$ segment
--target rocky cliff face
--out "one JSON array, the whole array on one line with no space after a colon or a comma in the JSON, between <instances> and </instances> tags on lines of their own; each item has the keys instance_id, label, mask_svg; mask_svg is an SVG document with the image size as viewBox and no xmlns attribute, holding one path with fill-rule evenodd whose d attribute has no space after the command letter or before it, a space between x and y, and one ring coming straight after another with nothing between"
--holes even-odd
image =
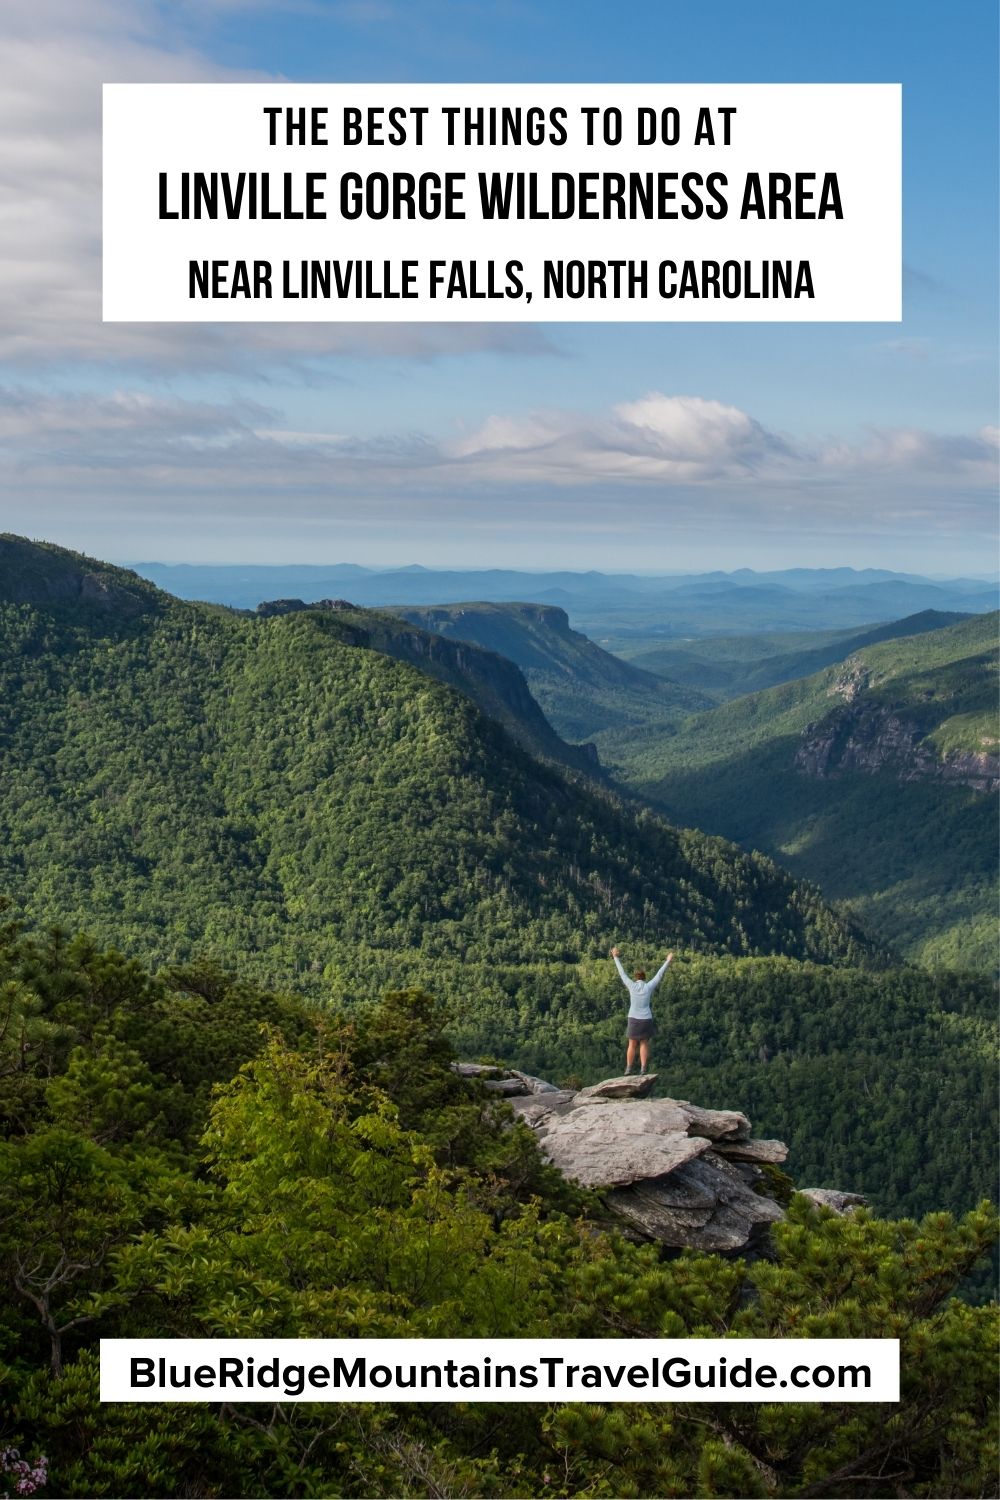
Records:
<instances>
[{"instance_id":1,"label":"rocky cliff face","mask_svg":"<svg viewBox=\"0 0 1000 1500\"><path fill-rule=\"evenodd\" d=\"M793 763L804 774L824 778L851 771L871 774L880 771L894 772L902 782L935 779L969 786L980 792L995 792L1000 786L1000 762L993 742L979 751L955 750L940 754L935 744L927 741L920 728L903 714L865 698L871 677L860 659L850 659L829 692L844 701L823 718L806 726Z\"/></svg>"},{"instance_id":2,"label":"rocky cliff face","mask_svg":"<svg viewBox=\"0 0 1000 1500\"><path fill-rule=\"evenodd\" d=\"M705 1109L684 1100L651 1097L657 1075L616 1077L577 1091L561 1090L543 1080L519 1072L463 1063L454 1065L461 1075L480 1079L486 1089L507 1099L516 1116L536 1132L543 1155L571 1181L601 1192L606 1206L630 1231L673 1248L736 1252L752 1247L784 1213L769 1191L765 1166L785 1162L789 1150L780 1140L753 1139L751 1121L739 1111ZM865 1202L861 1197L830 1190L806 1190L838 1213Z\"/></svg>"},{"instance_id":3,"label":"rocky cliff face","mask_svg":"<svg viewBox=\"0 0 1000 1500\"><path fill-rule=\"evenodd\" d=\"M492 613L538 625L561 636L578 638L571 628L568 613L559 606L531 603L512 602L490 607ZM402 618L410 619L428 629L444 633L450 628L472 621L484 608L483 604L474 603L469 605L413 606L397 611Z\"/></svg>"}]
</instances>

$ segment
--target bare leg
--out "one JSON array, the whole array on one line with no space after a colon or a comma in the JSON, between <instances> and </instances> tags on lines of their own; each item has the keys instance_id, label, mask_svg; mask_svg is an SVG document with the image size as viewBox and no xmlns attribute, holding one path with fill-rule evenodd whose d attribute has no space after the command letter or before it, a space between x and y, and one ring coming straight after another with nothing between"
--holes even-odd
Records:
<instances>
[{"instance_id":1,"label":"bare leg","mask_svg":"<svg viewBox=\"0 0 1000 1500\"><path fill-rule=\"evenodd\" d=\"M636 1052L639 1045L635 1039L629 1039L627 1049L626 1070L631 1069L634 1065L636 1058Z\"/></svg>"},{"instance_id":2,"label":"bare leg","mask_svg":"<svg viewBox=\"0 0 1000 1500\"><path fill-rule=\"evenodd\" d=\"M642 1040L639 1045L640 1049L640 1060L641 1070L644 1074L648 1068L650 1052L650 1043L646 1040Z\"/></svg>"}]
</instances>

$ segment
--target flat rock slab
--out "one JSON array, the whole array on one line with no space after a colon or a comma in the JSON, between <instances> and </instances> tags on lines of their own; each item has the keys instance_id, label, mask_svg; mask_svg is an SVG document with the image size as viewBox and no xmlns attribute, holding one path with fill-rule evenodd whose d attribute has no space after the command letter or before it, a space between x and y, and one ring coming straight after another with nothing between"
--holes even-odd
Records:
<instances>
[{"instance_id":1,"label":"flat rock slab","mask_svg":"<svg viewBox=\"0 0 1000 1500\"><path fill-rule=\"evenodd\" d=\"M525 1096L531 1092L526 1084L519 1078L483 1079L483 1088L506 1097Z\"/></svg>"},{"instance_id":2,"label":"flat rock slab","mask_svg":"<svg viewBox=\"0 0 1000 1500\"><path fill-rule=\"evenodd\" d=\"M749 1138L752 1128L751 1123L746 1115L738 1111L705 1109L685 1100L671 1101L686 1112L691 1120L691 1133L704 1135L714 1140L743 1140Z\"/></svg>"},{"instance_id":3,"label":"flat rock slab","mask_svg":"<svg viewBox=\"0 0 1000 1500\"><path fill-rule=\"evenodd\" d=\"M581 1133L599 1130L609 1139L625 1139L631 1136L689 1135L687 1116L673 1106L672 1100L635 1100L627 1101L592 1098L581 1104L579 1092L569 1096L568 1106L559 1112L564 1115L570 1112L578 1119L574 1129ZM545 1134L548 1122L539 1126L539 1135Z\"/></svg>"},{"instance_id":4,"label":"flat rock slab","mask_svg":"<svg viewBox=\"0 0 1000 1500\"><path fill-rule=\"evenodd\" d=\"M450 1065L452 1070L461 1077L470 1078L498 1078L503 1076L505 1070L495 1065L485 1065L467 1062L454 1062Z\"/></svg>"},{"instance_id":5,"label":"flat rock slab","mask_svg":"<svg viewBox=\"0 0 1000 1500\"><path fill-rule=\"evenodd\" d=\"M511 1107L516 1115L541 1133L544 1123L550 1115L563 1114L572 1107L576 1096L573 1091L554 1090L541 1094L535 1094L511 1099Z\"/></svg>"},{"instance_id":6,"label":"flat rock slab","mask_svg":"<svg viewBox=\"0 0 1000 1500\"><path fill-rule=\"evenodd\" d=\"M734 1111L715 1111L702 1109L685 1101L670 1098L652 1099L605 1099L582 1091L575 1096L577 1104L585 1105L588 1110L613 1105L613 1112L605 1117L616 1132L642 1130L657 1133L674 1131L715 1141L737 1141L750 1132L750 1123L746 1116Z\"/></svg>"},{"instance_id":7,"label":"flat rock slab","mask_svg":"<svg viewBox=\"0 0 1000 1500\"><path fill-rule=\"evenodd\" d=\"M717 1140L715 1149L728 1159L745 1162L779 1164L785 1162L788 1156L788 1147L784 1142L774 1139L750 1139L737 1141Z\"/></svg>"},{"instance_id":8,"label":"flat rock slab","mask_svg":"<svg viewBox=\"0 0 1000 1500\"><path fill-rule=\"evenodd\" d=\"M869 1204L865 1196L844 1191L820 1188L799 1189L800 1194L819 1206L826 1207L838 1214L843 1215L857 1208L865 1207Z\"/></svg>"},{"instance_id":9,"label":"flat rock slab","mask_svg":"<svg viewBox=\"0 0 1000 1500\"><path fill-rule=\"evenodd\" d=\"M594 1102L585 1108L571 1107L564 1113L547 1115L537 1126L542 1154L570 1179L586 1187L618 1186L666 1175L710 1147L707 1138L689 1136L685 1129L665 1129L662 1115L649 1113L654 1101L639 1101L623 1108L619 1101Z\"/></svg>"},{"instance_id":10,"label":"flat rock slab","mask_svg":"<svg viewBox=\"0 0 1000 1500\"><path fill-rule=\"evenodd\" d=\"M510 1076L519 1080L526 1085L529 1093L533 1094L554 1093L561 1092L556 1085L516 1069L510 1069Z\"/></svg>"},{"instance_id":11,"label":"flat rock slab","mask_svg":"<svg viewBox=\"0 0 1000 1500\"><path fill-rule=\"evenodd\" d=\"M580 1090L577 1095L578 1101L582 1103L595 1099L644 1099L651 1091L657 1079L656 1073L645 1075L622 1075L604 1080Z\"/></svg>"},{"instance_id":12,"label":"flat rock slab","mask_svg":"<svg viewBox=\"0 0 1000 1500\"><path fill-rule=\"evenodd\" d=\"M646 1235L670 1247L712 1251L736 1251L745 1248L757 1227L780 1221L784 1215L778 1204L753 1192L732 1165L709 1151L679 1166L665 1182L644 1182L614 1190L607 1195L607 1204Z\"/></svg>"}]
</instances>

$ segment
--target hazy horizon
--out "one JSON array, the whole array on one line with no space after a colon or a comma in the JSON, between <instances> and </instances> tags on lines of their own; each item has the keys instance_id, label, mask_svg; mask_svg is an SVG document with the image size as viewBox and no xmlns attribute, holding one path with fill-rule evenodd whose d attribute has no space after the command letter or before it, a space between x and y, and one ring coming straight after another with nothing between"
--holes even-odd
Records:
<instances>
[{"instance_id":1,"label":"hazy horizon","mask_svg":"<svg viewBox=\"0 0 1000 1500\"><path fill-rule=\"evenodd\" d=\"M760 576L794 571L819 572L890 573L898 577L917 578L931 582L975 581L987 584L1000 583L1000 573L952 572L935 572L890 568L886 566L831 562L820 564L792 563L770 568L743 566L729 569L710 565L664 570L657 568L578 567L506 565L495 562L457 562L448 565L413 562L373 562L344 557L315 562L299 557L280 562L261 562L246 560L213 560L153 558L129 559L107 557L104 561L136 571L145 567L272 569L310 568L323 571L340 568L355 568L374 573L400 572L417 569L428 572L485 572L501 571L543 576L555 572L585 576L592 573L612 578L618 577L661 578L706 576L715 573L731 576L746 572Z\"/></svg>"}]
</instances>

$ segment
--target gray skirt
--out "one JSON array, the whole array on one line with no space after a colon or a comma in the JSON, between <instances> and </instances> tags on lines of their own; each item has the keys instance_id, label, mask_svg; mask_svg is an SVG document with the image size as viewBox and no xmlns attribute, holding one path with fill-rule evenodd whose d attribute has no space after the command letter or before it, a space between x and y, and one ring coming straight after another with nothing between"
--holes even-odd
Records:
<instances>
[{"instance_id":1,"label":"gray skirt","mask_svg":"<svg viewBox=\"0 0 1000 1500\"><path fill-rule=\"evenodd\" d=\"M656 1028L654 1019L646 1019L629 1017L627 1024L627 1040L649 1040L654 1034Z\"/></svg>"}]
</instances>

